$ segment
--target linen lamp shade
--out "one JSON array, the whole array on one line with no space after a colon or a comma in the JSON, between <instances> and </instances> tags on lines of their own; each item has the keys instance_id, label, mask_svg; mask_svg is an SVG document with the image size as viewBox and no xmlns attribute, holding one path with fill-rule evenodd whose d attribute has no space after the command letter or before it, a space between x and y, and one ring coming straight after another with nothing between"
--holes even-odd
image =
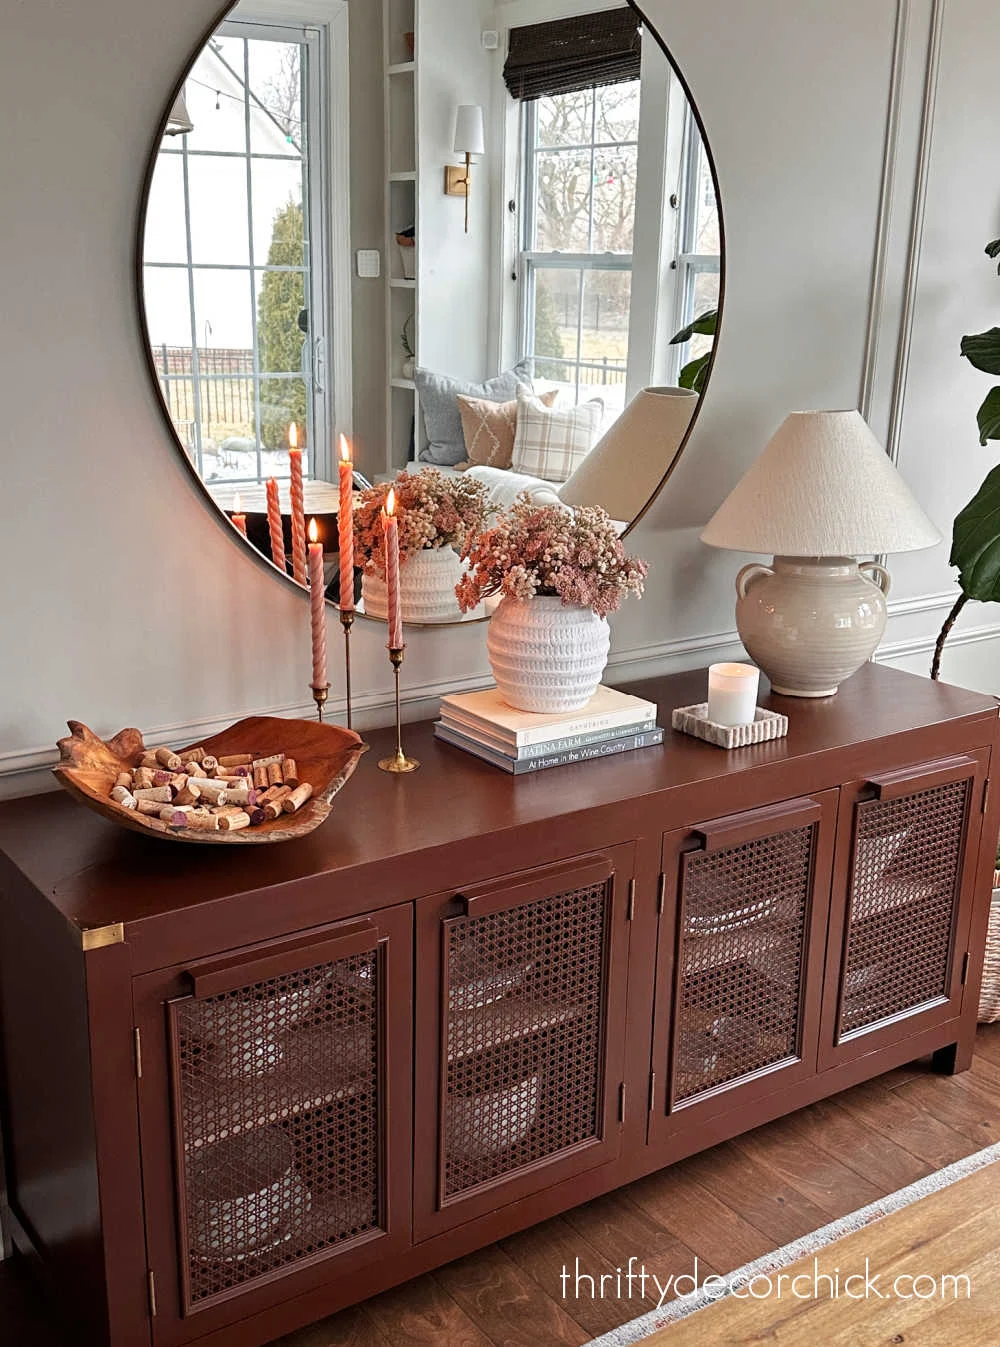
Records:
<instances>
[{"instance_id":1,"label":"linen lamp shade","mask_svg":"<svg viewBox=\"0 0 1000 1347\"><path fill-rule=\"evenodd\" d=\"M668 387L654 387L641 390L559 490L559 499L573 507L600 505L616 521L631 523L655 493L663 477L666 466L672 463L689 427L700 397L693 390Z\"/></svg>"},{"instance_id":2,"label":"linen lamp shade","mask_svg":"<svg viewBox=\"0 0 1000 1347\"><path fill-rule=\"evenodd\" d=\"M483 107L475 105L460 105L457 110L454 152L462 154L485 155L485 129Z\"/></svg>"},{"instance_id":3,"label":"linen lamp shade","mask_svg":"<svg viewBox=\"0 0 1000 1347\"><path fill-rule=\"evenodd\" d=\"M701 536L708 545L747 552L794 557L858 556L919 550L941 542L941 534L922 509L858 411L795 412L786 419L764 451L709 522Z\"/></svg>"},{"instance_id":4,"label":"linen lamp shade","mask_svg":"<svg viewBox=\"0 0 1000 1347\"><path fill-rule=\"evenodd\" d=\"M194 128L187 107L184 87L182 88L176 98L169 114L165 134L171 136L185 134L192 132Z\"/></svg>"}]
</instances>

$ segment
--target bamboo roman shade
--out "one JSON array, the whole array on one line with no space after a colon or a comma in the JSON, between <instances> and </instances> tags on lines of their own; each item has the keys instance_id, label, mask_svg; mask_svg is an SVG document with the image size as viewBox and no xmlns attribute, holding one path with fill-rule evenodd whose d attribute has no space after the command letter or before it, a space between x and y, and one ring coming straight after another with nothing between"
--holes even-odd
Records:
<instances>
[{"instance_id":1,"label":"bamboo roman shade","mask_svg":"<svg viewBox=\"0 0 1000 1347\"><path fill-rule=\"evenodd\" d=\"M613 84L639 79L641 71L641 47L640 18L633 9L617 9L563 20L513 28L503 77L514 100L524 101L582 90L598 85Z\"/></svg>"}]
</instances>

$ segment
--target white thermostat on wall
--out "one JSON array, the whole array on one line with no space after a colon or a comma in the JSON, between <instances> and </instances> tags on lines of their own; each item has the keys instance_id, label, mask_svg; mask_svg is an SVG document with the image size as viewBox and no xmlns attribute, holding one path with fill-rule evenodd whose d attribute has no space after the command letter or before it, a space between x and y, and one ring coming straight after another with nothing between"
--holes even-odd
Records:
<instances>
[{"instance_id":1,"label":"white thermostat on wall","mask_svg":"<svg viewBox=\"0 0 1000 1347\"><path fill-rule=\"evenodd\" d=\"M359 278L368 279L378 278L381 273L381 259L379 251L362 249L357 251L357 271Z\"/></svg>"},{"instance_id":2,"label":"white thermostat on wall","mask_svg":"<svg viewBox=\"0 0 1000 1347\"><path fill-rule=\"evenodd\" d=\"M490 51L496 51L499 47L499 32L494 30L486 30L482 32L482 45L485 50Z\"/></svg>"}]
</instances>

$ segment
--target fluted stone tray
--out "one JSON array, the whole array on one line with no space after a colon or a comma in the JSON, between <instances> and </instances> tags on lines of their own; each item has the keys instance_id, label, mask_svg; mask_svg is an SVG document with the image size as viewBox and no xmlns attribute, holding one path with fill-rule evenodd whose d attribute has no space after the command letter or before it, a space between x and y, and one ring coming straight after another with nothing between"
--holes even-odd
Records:
<instances>
[{"instance_id":1,"label":"fluted stone tray","mask_svg":"<svg viewBox=\"0 0 1000 1347\"><path fill-rule=\"evenodd\" d=\"M674 730L690 735L727 750L749 746L784 737L788 734L789 721L787 716L758 707L755 721L750 724L732 727L719 724L708 720L708 703L673 709L672 726Z\"/></svg>"}]
</instances>

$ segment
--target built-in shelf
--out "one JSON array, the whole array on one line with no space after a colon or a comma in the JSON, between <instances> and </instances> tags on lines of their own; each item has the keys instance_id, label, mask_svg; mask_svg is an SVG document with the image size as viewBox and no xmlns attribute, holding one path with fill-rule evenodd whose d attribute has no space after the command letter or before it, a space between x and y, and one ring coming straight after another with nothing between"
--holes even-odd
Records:
<instances>
[{"instance_id":1,"label":"built-in shelf","mask_svg":"<svg viewBox=\"0 0 1000 1347\"><path fill-rule=\"evenodd\" d=\"M415 61L411 60L406 62L397 63L389 66L386 73L390 76L396 76L415 73L416 68Z\"/></svg>"},{"instance_id":2,"label":"built-in shelf","mask_svg":"<svg viewBox=\"0 0 1000 1347\"><path fill-rule=\"evenodd\" d=\"M415 279L397 278L390 279L390 286L394 288L401 289L416 290L416 283Z\"/></svg>"},{"instance_id":3,"label":"built-in shelf","mask_svg":"<svg viewBox=\"0 0 1000 1347\"><path fill-rule=\"evenodd\" d=\"M396 183L409 182L416 183L417 175L415 170L394 172L389 175L389 181Z\"/></svg>"},{"instance_id":4,"label":"built-in shelf","mask_svg":"<svg viewBox=\"0 0 1000 1347\"><path fill-rule=\"evenodd\" d=\"M401 378L391 378L391 386L395 388L411 391L415 391L416 386L414 381Z\"/></svg>"},{"instance_id":5,"label":"built-in shelf","mask_svg":"<svg viewBox=\"0 0 1000 1347\"><path fill-rule=\"evenodd\" d=\"M385 256L392 260L387 268L389 282L385 289L387 395L386 400L385 472L391 478L409 460L419 417L415 382L393 375L402 367L401 334L405 325L409 350L419 351L418 312L418 280L396 274L404 269L397 259L397 234L418 226L420 149L418 133L419 45L406 36L419 30L419 0L382 0L383 22L385 222Z\"/></svg>"}]
</instances>

